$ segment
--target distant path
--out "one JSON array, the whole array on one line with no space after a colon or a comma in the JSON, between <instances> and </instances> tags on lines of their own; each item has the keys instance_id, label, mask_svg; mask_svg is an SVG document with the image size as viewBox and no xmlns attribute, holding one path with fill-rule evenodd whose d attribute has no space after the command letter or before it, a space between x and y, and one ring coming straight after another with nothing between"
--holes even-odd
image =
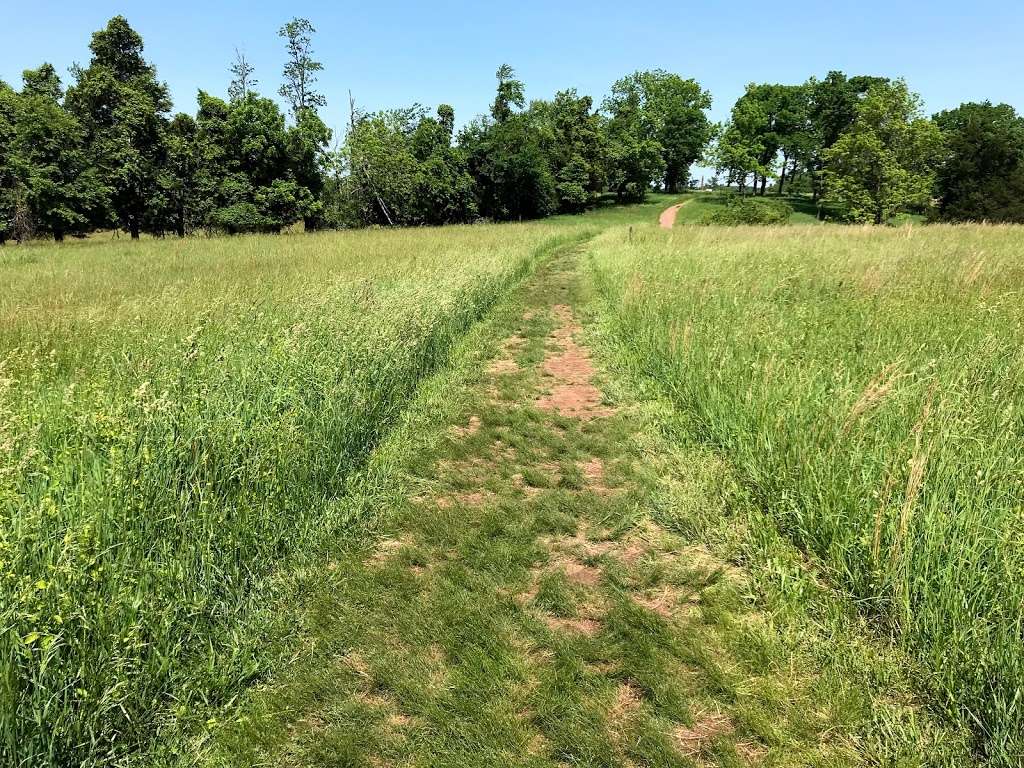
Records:
<instances>
[{"instance_id":1,"label":"distant path","mask_svg":"<svg viewBox=\"0 0 1024 768\"><path fill-rule=\"evenodd\" d=\"M677 213L679 209L691 201L692 197L690 199L672 206L668 208L660 214L659 223L661 228L671 229L674 226Z\"/></svg>"}]
</instances>

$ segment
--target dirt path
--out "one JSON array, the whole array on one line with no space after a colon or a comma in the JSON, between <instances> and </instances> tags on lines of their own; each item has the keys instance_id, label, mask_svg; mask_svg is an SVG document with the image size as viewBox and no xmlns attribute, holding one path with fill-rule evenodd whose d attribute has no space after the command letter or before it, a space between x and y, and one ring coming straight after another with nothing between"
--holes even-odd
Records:
<instances>
[{"instance_id":1,"label":"dirt path","mask_svg":"<svg viewBox=\"0 0 1024 768\"><path fill-rule=\"evenodd\" d=\"M461 415L408 469L411 492L382 539L352 546L326 563L305 609L302 661L282 680L256 694L237 723L219 733L213 752L215 765L374 766L719 766L856 764L834 725L832 705L783 653L771 625L751 609L741 574L681 535L655 523L649 513L663 499L660 479L636 437L636 420L628 402L611 402L603 390L581 324L574 256L564 255L541 270L494 328L493 357L483 364Z\"/></svg>"},{"instance_id":2,"label":"dirt path","mask_svg":"<svg viewBox=\"0 0 1024 768\"><path fill-rule=\"evenodd\" d=\"M661 213L659 219L659 224L661 228L670 229L674 226L678 210L691 201L687 200L685 201L674 205L668 208Z\"/></svg>"}]
</instances>

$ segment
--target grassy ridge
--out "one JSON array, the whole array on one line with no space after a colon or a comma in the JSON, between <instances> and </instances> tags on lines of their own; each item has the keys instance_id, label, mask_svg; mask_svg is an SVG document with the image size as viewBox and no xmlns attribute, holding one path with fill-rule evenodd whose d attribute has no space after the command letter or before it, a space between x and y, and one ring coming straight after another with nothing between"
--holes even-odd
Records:
<instances>
[{"instance_id":1,"label":"grassy ridge","mask_svg":"<svg viewBox=\"0 0 1024 768\"><path fill-rule=\"evenodd\" d=\"M939 227L891 230L824 227L786 230L749 228L627 232L613 229L592 243L590 264L605 301L609 325L631 368L657 384L701 436L729 457L757 501L792 539L817 555L835 581L851 591L861 606L920 659L951 715L972 722L993 765L1018 765L1024 750L1024 646L1021 635L1024 599L1024 467L1021 399L1024 389L1024 307L1018 230L1010 227Z\"/></svg>"},{"instance_id":2,"label":"grassy ridge","mask_svg":"<svg viewBox=\"0 0 1024 768\"><path fill-rule=\"evenodd\" d=\"M344 494L347 480L393 423L423 377L442 364L452 343L547 249L578 236L582 229L561 223L163 243L107 243L18 250L0 266L7 289L0 299L0 691L0 754L24 765L102 763L154 738L154 713L188 709L231 695L263 662L239 636L250 594L281 559L347 522L332 518L330 500Z\"/></svg>"}]
</instances>

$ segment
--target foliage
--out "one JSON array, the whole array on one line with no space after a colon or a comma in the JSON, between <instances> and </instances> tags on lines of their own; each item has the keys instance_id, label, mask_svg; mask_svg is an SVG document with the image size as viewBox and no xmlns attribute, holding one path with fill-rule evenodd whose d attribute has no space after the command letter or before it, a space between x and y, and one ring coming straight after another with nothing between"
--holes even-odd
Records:
<instances>
[{"instance_id":1,"label":"foliage","mask_svg":"<svg viewBox=\"0 0 1024 768\"><path fill-rule=\"evenodd\" d=\"M228 89L229 100L244 100L250 93L255 91L259 81L253 76L254 68L248 61L244 54L235 49L236 58L229 68L233 78Z\"/></svg>"},{"instance_id":2,"label":"foliage","mask_svg":"<svg viewBox=\"0 0 1024 768\"><path fill-rule=\"evenodd\" d=\"M662 185L670 193L678 192L688 183L690 167L701 155L712 134L712 126L705 113L711 106L711 96L694 80L660 70L636 72L616 82L605 104L605 109L614 116L624 112L636 114L639 137L659 144L663 169Z\"/></svg>"},{"instance_id":3,"label":"foliage","mask_svg":"<svg viewBox=\"0 0 1024 768\"><path fill-rule=\"evenodd\" d=\"M966 103L957 108L937 114L934 119L945 139L946 157L938 172L936 188L938 198L937 217L949 221L983 221L1024 223L1024 121L1009 104Z\"/></svg>"},{"instance_id":4,"label":"foliage","mask_svg":"<svg viewBox=\"0 0 1024 768\"><path fill-rule=\"evenodd\" d=\"M607 162L607 173L609 189L614 192L620 201L642 201L654 181L665 173L664 149L656 139L651 136L650 127L644 113L643 95L640 89L632 87L623 87L620 93L606 100L604 108L610 114L606 126Z\"/></svg>"},{"instance_id":5,"label":"foliage","mask_svg":"<svg viewBox=\"0 0 1024 768\"><path fill-rule=\"evenodd\" d=\"M103 206L103 190L85 154L83 130L77 120L62 108L60 101L63 95L61 84L52 66L46 64L38 69L25 71L23 88L20 94L0 85L0 132L9 132L0 166L6 178L0 186L0 195L8 201L0 205L6 212L0 225L19 240L34 235L48 235L60 242L66 234L77 235L86 232L90 223L89 214Z\"/></svg>"},{"instance_id":6,"label":"foliage","mask_svg":"<svg viewBox=\"0 0 1024 768\"><path fill-rule=\"evenodd\" d=\"M326 98L314 88L317 78L316 73L323 70L322 64L313 58L312 39L315 29L309 21L303 18L294 18L279 30L279 36L285 39L288 58L283 71L284 82L279 89L279 94L290 103L293 117L298 120L301 114L308 110L315 111L326 104ZM240 92L242 88L243 77L240 72L235 72ZM238 66L244 70L244 61L239 61Z\"/></svg>"},{"instance_id":7,"label":"foliage","mask_svg":"<svg viewBox=\"0 0 1024 768\"><path fill-rule=\"evenodd\" d=\"M919 98L911 93L902 81L873 84L858 104L854 122L824 154L826 200L842 207L847 218L854 221L881 223L896 212L909 206L924 207L930 199L942 143L941 134L935 125L921 116Z\"/></svg>"},{"instance_id":8,"label":"foliage","mask_svg":"<svg viewBox=\"0 0 1024 768\"><path fill-rule=\"evenodd\" d=\"M476 211L471 179L462 152L451 145L455 111L448 105L438 106L437 117L431 117L418 105L411 108L358 116L346 138L344 156L349 175L345 193L351 203L352 224L376 224L433 225L471 221Z\"/></svg>"},{"instance_id":9,"label":"foliage","mask_svg":"<svg viewBox=\"0 0 1024 768\"><path fill-rule=\"evenodd\" d=\"M90 195L93 199L104 198L109 201L109 215L112 221L130 232L132 238L137 239L151 209L162 157L162 144L170 103L166 86L157 80L155 69L142 58L143 41L122 16L115 16L103 30L94 33L90 46L92 57L88 68L74 68L75 83L67 92L66 101L69 112L81 123L90 164L103 187ZM103 218L96 218L94 224L104 224Z\"/></svg>"},{"instance_id":10,"label":"foliage","mask_svg":"<svg viewBox=\"0 0 1024 768\"><path fill-rule=\"evenodd\" d=\"M303 170L316 162L316 152L320 142L326 143L324 127L313 113L304 113L301 122L291 130L287 129L284 116L275 102L251 93L245 99L227 102L200 91L198 113L196 122L201 160L200 182L207 211L203 217L204 224L231 234L246 232L276 232L300 220L317 216L320 209L313 192L297 178L296 169Z\"/></svg>"},{"instance_id":11,"label":"foliage","mask_svg":"<svg viewBox=\"0 0 1024 768\"><path fill-rule=\"evenodd\" d=\"M556 182L544 145L540 128L531 112L513 112L512 106L522 107L524 100L524 87L514 76L514 71L506 64L497 71L498 86L490 117L471 122L459 135L459 146L465 154L469 171L474 181L479 212L484 216L497 220L519 220L543 217L555 212L558 206Z\"/></svg>"},{"instance_id":12,"label":"foliage","mask_svg":"<svg viewBox=\"0 0 1024 768\"><path fill-rule=\"evenodd\" d=\"M725 205L715 210L705 217L701 223L719 225L778 225L787 224L793 212L793 207L784 201L765 198L756 198L737 196L730 196L727 200Z\"/></svg>"},{"instance_id":13,"label":"foliage","mask_svg":"<svg viewBox=\"0 0 1024 768\"><path fill-rule=\"evenodd\" d=\"M578 213L593 204L605 187L605 149L604 123L601 117L594 109L590 96L579 96L573 88L556 94L553 101L534 101L530 108L531 117L538 126L545 153L549 159L552 174L555 178L559 209L563 213Z\"/></svg>"}]
</instances>

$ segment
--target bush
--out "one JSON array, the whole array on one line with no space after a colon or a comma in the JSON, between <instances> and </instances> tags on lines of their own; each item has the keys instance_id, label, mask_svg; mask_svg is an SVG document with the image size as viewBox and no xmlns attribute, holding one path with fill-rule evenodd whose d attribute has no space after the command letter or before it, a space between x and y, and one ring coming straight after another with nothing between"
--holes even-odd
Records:
<instances>
[{"instance_id":1,"label":"bush","mask_svg":"<svg viewBox=\"0 0 1024 768\"><path fill-rule=\"evenodd\" d=\"M787 224L793 211L792 206L784 201L763 198L741 197L733 197L728 199L724 207L715 211L707 216L702 223L709 225L724 225L728 226L745 225L776 225Z\"/></svg>"}]
</instances>

